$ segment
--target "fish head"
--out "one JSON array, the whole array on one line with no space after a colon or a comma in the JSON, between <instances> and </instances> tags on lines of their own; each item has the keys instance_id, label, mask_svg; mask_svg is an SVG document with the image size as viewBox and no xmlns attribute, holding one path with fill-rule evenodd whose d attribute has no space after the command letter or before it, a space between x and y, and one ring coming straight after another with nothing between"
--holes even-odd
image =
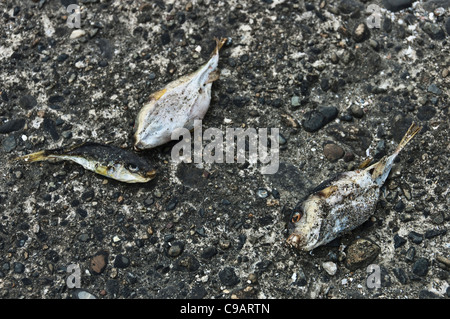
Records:
<instances>
[{"instance_id":1,"label":"fish head","mask_svg":"<svg viewBox=\"0 0 450 319\"><path fill-rule=\"evenodd\" d=\"M288 245L297 249L308 251L320 245L320 230L322 222L322 219L320 215L320 205L319 201L320 199L313 196L298 204L292 213L288 225L288 229L289 235L286 241Z\"/></svg>"},{"instance_id":2,"label":"fish head","mask_svg":"<svg viewBox=\"0 0 450 319\"><path fill-rule=\"evenodd\" d=\"M119 160L111 162L104 166L99 166L96 168L96 172L102 175L118 180L122 182L131 183L144 183L149 181L153 179L156 175L156 170L150 166L147 162L142 159L138 158L134 158L126 160Z\"/></svg>"}]
</instances>

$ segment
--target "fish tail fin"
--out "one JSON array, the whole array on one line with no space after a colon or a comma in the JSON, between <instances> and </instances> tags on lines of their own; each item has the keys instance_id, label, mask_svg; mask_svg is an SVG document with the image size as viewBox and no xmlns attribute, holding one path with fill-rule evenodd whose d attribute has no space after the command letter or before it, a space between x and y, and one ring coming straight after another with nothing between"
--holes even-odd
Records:
<instances>
[{"instance_id":1,"label":"fish tail fin","mask_svg":"<svg viewBox=\"0 0 450 319\"><path fill-rule=\"evenodd\" d=\"M369 171L373 168L372 177L378 185L382 185L387 178L391 169L395 159L399 153L411 140L422 128L413 122L404 136L397 147L395 151L392 155L384 157L378 162L367 168Z\"/></svg>"},{"instance_id":2,"label":"fish tail fin","mask_svg":"<svg viewBox=\"0 0 450 319\"><path fill-rule=\"evenodd\" d=\"M422 128L414 122L413 122L404 136L397 147L395 152L393 153L397 155L411 140Z\"/></svg>"},{"instance_id":3,"label":"fish tail fin","mask_svg":"<svg viewBox=\"0 0 450 319\"><path fill-rule=\"evenodd\" d=\"M27 162L29 162L44 161L48 159L49 159L49 157L46 151L44 150L37 152L15 158L15 160L19 160Z\"/></svg>"},{"instance_id":4,"label":"fish tail fin","mask_svg":"<svg viewBox=\"0 0 450 319\"><path fill-rule=\"evenodd\" d=\"M214 50L211 55L212 56L216 55L225 43L227 40L227 38L223 38L219 39L218 38L214 38L214 39L216 42L216 46Z\"/></svg>"}]
</instances>

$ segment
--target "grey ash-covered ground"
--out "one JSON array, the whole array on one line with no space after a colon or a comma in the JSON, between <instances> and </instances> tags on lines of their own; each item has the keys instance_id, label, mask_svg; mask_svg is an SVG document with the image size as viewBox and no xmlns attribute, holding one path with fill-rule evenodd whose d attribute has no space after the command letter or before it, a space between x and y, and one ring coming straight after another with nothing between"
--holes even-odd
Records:
<instances>
[{"instance_id":1,"label":"grey ash-covered ground","mask_svg":"<svg viewBox=\"0 0 450 319\"><path fill-rule=\"evenodd\" d=\"M81 290L103 298L449 298L449 128L450 14L449 1L356 1L213 1L79 1L82 32L68 27L66 6L77 1L0 1L0 41L0 298L72 298L75 290L67 287L68 266L75 263L81 270ZM158 177L146 184L132 185L106 179L69 162L23 164L11 160L19 155L89 140L130 148L135 115L151 93L175 78L195 70L207 60L215 44L214 37L229 37L220 57L221 78L213 84L212 102L202 127L280 128L280 168L275 175L261 175L259 166L235 163L207 165L171 163L170 150L174 143L141 153L158 168ZM399 156L372 218L351 233L310 253L297 252L285 245L286 223L291 209L313 187L338 172L356 168L368 156L379 157L392 151L413 120L423 125L423 130ZM380 266L381 288L367 287L368 264ZM368 5L375 4L379 7L379 27L366 22Z\"/></svg>"}]
</instances>

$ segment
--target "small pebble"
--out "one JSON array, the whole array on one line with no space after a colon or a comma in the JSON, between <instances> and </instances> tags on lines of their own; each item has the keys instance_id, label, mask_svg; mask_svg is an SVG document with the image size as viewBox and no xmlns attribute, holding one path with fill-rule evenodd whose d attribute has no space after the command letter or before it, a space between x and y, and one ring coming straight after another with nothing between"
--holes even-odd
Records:
<instances>
[{"instance_id":1,"label":"small pebble","mask_svg":"<svg viewBox=\"0 0 450 319\"><path fill-rule=\"evenodd\" d=\"M70 39L75 39L83 36L87 33L85 31L80 29L77 29L73 31L72 32L70 36Z\"/></svg>"},{"instance_id":2,"label":"small pebble","mask_svg":"<svg viewBox=\"0 0 450 319\"><path fill-rule=\"evenodd\" d=\"M257 196L261 198L265 198L268 197L269 193L267 189L263 188L259 188L261 189L258 189L257 194Z\"/></svg>"},{"instance_id":3,"label":"small pebble","mask_svg":"<svg viewBox=\"0 0 450 319\"><path fill-rule=\"evenodd\" d=\"M299 96L293 96L291 99L291 105L294 107L296 107L300 105L300 102L301 100Z\"/></svg>"},{"instance_id":4,"label":"small pebble","mask_svg":"<svg viewBox=\"0 0 450 319\"><path fill-rule=\"evenodd\" d=\"M222 284L229 287L235 286L240 280L238 276L236 274L234 268L230 267L225 267L224 269L219 272L219 278Z\"/></svg>"},{"instance_id":5,"label":"small pebble","mask_svg":"<svg viewBox=\"0 0 450 319\"><path fill-rule=\"evenodd\" d=\"M397 234L395 234L394 237L394 248L398 248L402 246L406 243L406 239L405 239Z\"/></svg>"},{"instance_id":6,"label":"small pebble","mask_svg":"<svg viewBox=\"0 0 450 319\"><path fill-rule=\"evenodd\" d=\"M359 105L353 104L350 109L352 115L357 118L362 118L364 114L364 110Z\"/></svg>"},{"instance_id":7,"label":"small pebble","mask_svg":"<svg viewBox=\"0 0 450 319\"><path fill-rule=\"evenodd\" d=\"M125 268L129 266L130 265L130 261L129 258L121 254L118 254L115 259L114 262L114 267L119 268Z\"/></svg>"},{"instance_id":8,"label":"small pebble","mask_svg":"<svg viewBox=\"0 0 450 319\"><path fill-rule=\"evenodd\" d=\"M413 264L412 268L412 272L416 275L420 276L424 276L428 273L429 267L429 263L428 259L424 258L425 257L421 257L417 259L417 261Z\"/></svg>"},{"instance_id":9,"label":"small pebble","mask_svg":"<svg viewBox=\"0 0 450 319\"><path fill-rule=\"evenodd\" d=\"M91 260L90 265L91 269L94 273L98 274L102 273L105 269L107 264L107 261L108 253L104 252L98 252Z\"/></svg>"},{"instance_id":10,"label":"small pebble","mask_svg":"<svg viewBox=\"0 0 450 319\"><path fill-rule=\"evenodd\" d=\"M341 147L333 143L329 143L325 145L323 149L323 152L326 158L331 162L335 162L339 159L343 157L345 152L344 151Z\"/></svg>"},{"instance_id":11,"label":"small pebble","mask_svg":"<svg viewBox=\"0 0 450 319\"><path fill-rule=\"evenodd\" d=\"M412 241L412 242L416 244L420 244L423 240L423 235L413 231L410 231L408 235L408 239Z\"/></svg>"},{"instance_id":12,"label":"small pebble","mask_svg":"<svg viewBox=\"0 0 450 319\"><path fill-rule=\"evenodd\" d=\"M0 125L0 134L5 134L20 130L24 127L25 123L25 119L14 119L7 121L7 122Z\"/></svg>"},{"instance_id":13,"label":"small pebble","mask_svg":"<svg viewBox=\"0 0 450 319\"><path fill-rule=\"evenodd\" d=\"M350 244L346 249L346 254L345 265L349 270L353 271L359 268L363 268L373 262L381 251L380 247L372 241L367 239L359 238Z\"/></svg>"},{"instance_id":14,"label":"small pebble","mask_svg":"<svg viewBox=\"0 0 450 319\"><path fill-rule=\"evenodd\" d=\"M362 42L366 40L370 37L370 32L368 27L363 23L361 23L355 28L352 35L354 40L357 42Z\"/></svg>"},{"instance_id":15,"label":"small pebble","mask_svg":"<svg viewBox=\"0 0 450 319\"><path fill-rule=\"evenodd\" d=\"M12 135L10 135L5 138L2 143L2 148L5 153L8 153L12 151L16 148L16 140L14 136Z\"/></svg>"},{"instance_id":16,"label":"small pebble","mask_svg":"<svg viewBox=\"0 0 450 319\"><path fill-rule=\"evenodd\" d=\"M410 247L407 251L405 256L406 260L412 262L415 258L416 251L415 247Z\"/></svg>"},{"instance_id":17,"label":"small pebble","mask_svg":"<svg viewBox=\"0 0 450 319\"><path fill-rule=\"evenodd\" d=\"M80 289L75 289L71 294L73 299L97 299L94 295L87 291Z\"/></svg>"},{"instance_id":18,"label":"small pebble","mask_svg":"<svg viewBox=\"0 0 450 319\"><path fill-rule=\"evenodd\" d=\"M176 257L180 255L182 251L182 247L179 245L172 245L168 250L168 255L172 257Z\"/></svg>"},{"instance_id":19,"label":"small pebble","mask_svg":"<svg viewBox=\"0 0 450 319\"><path fill-rule=\"evenodd\" d=\"M14 273L20 274L24 272L25 271L25 267L24 264L23 264L19 262L14 262L13 267Z\"/></svg>"},{"instance_id":20,"label":"small pebble","mask_svg":"<svg viewBox=\"0 0 450 319\"><path fill-rule=\"evenodd\" d=\"M330 261L326 262L325 261L322 265L323 269L331 276L334 276L336 274L337 270L337 266L334 262Z\"/></svg>"}]
</instances>

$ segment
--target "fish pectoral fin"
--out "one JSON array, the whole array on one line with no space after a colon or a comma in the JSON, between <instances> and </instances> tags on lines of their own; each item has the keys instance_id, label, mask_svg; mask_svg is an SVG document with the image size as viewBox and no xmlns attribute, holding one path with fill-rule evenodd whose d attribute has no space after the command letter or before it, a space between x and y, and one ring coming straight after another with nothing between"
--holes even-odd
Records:
<instances>
[{"instance_id":1,"label":"fish pectoral fin","mask_svg":"<svg viewBox=\"0 0 450 319\"><path fill-rule=\"evenodd\" d=\"M163 89L158 91L151 94L151 99L154 99L156 101L160 99L167 91L167 89L165 88Z\"/></svg>"},{"instance_id":2,"label":"fish pectoral fin","mask_svg":"<svg viewBox=\"0 0 450 319\"><path fill-rule=\"evenodd\" d=\"M215 70L209 74L207 81L204 83L207 84L211 83L219 79L220 77L220 70L217 69Z\"/></svg>"},{"instance_id":3,"label":"fish pectoral fin","mask_svg":"<svg viewBox=\"0 0 450 319\"><path fill-rule=\"evenodd\" d=\"M372 162L373 158L368 158L362 162L359 166L358 169L363 169L369 166L370 163Z\"/></svg>"},{"instance_id":4,"label":"fish pectoral fin","mask_svg":"<svg viewBox=\"0 0 450 319\"><path fill-rule=\"evenodd\" d=\"M108 173L108 169L109 170L107 166L97 165L95 165L94 171L98 174L109 177Z\"/></svg>"},{"instance_id":5,"label":"fish pectoral fin","mask_svg":"<svg viewBox=\"0 0 450 319\"><path fill-rule=\"evenodd\" d=\"M321 197L326 198L330 197L336 190L337 192L338 187L334 185L332 185L319 191L315 194Z\"/></svg>"}]
</instances>

